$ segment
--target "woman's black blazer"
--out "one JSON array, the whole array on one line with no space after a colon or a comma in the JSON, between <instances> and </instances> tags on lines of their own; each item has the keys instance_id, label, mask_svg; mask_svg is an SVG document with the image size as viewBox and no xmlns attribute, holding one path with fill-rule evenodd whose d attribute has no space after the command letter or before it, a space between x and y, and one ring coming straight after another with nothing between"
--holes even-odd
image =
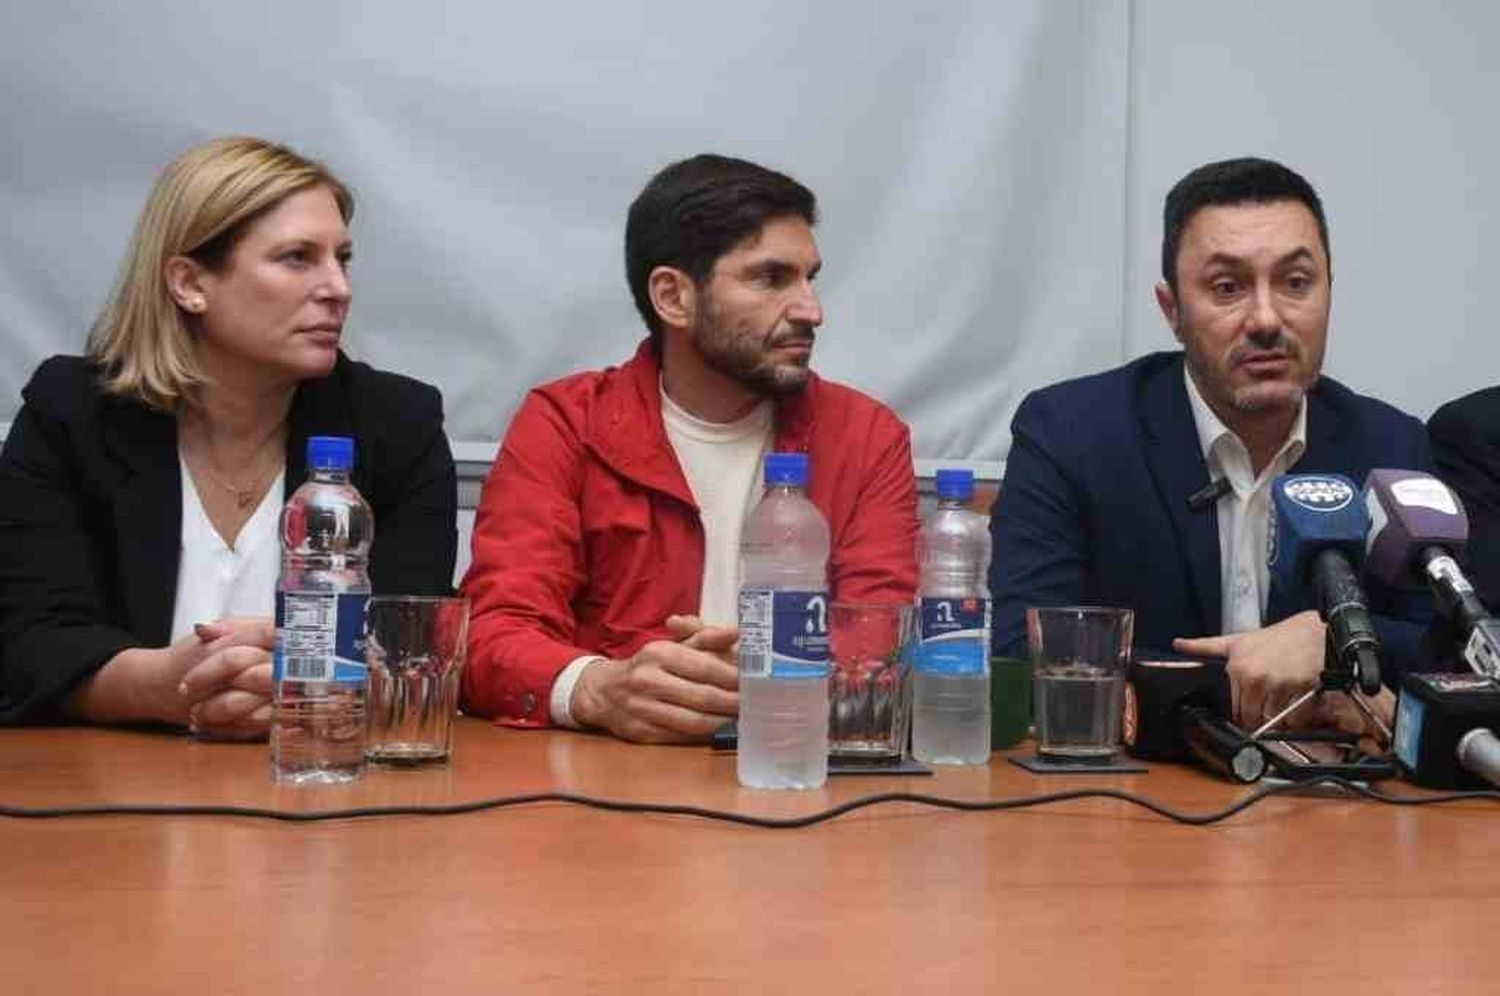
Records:
<instances>
[{"instance_id":1,"label":"woman's black blazer","mask_svg":"<svg viewBox=\"0 0 1500 996\"><path fill-rule=\"evenodd\" d=\"M166 646L173 613L181 539L181 484L175 417L102 392L97 368L81 357L57 356L42 363L23 392L23 403L0 452L0 723L57 719L57 700L124 648ZM374 511L375 537L369 560L375 592L435 594L451 592L456 550L456 479L438 391L429 385L350 360L341 353L330 376L300 384L292 404L286 454L286 495L305 481L305 444L310 435L348 435L356 439L356 465L351 478Z\"/></svg>"}]
</instances>

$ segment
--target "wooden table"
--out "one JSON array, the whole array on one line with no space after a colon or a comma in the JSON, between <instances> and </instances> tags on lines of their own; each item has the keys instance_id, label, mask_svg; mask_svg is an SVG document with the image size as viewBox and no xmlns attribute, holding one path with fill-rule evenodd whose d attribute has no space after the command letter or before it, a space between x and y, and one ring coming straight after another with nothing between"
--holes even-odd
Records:
<instances>
[{"instance_id":1,"label":"wooden table","mask_svg":"<svg viewBox=\"0 0 1500 996\"><path fill-rule=\"evenodd\" d=\"M612 814L557 803L452 817L413 816L298 825L229 817L94 817L46 821L0 819L0 992L351 993L653 992L902 993L909 991L1235 993L1310 992L1500 992L1500 811L1488 801L1414 810L1339 798L1282 797L1206 829L1178 825L1120 802L1093 800L1001 813L950 813L901 804L861 811L809 829L771 831L674 816ZM811 793L756 793L736 787L733 758L698 748L641 748L579 733L511 731L461 719L456 760L445 770L375 772L351 788L289 789L268 782L265 745L206 744L160 734L82 729L0 730L0 801L35 806L115 803L221 803L296 809L451 801L552 790L792 816L875 791L910 790L979 800L1098 784L1140 792L1182 809L1214 810L1248 791L1186 769L1157 766L1148 775L1035 777L1003 762L921 778L840 778Z\"/></svg>"}]
</instances>

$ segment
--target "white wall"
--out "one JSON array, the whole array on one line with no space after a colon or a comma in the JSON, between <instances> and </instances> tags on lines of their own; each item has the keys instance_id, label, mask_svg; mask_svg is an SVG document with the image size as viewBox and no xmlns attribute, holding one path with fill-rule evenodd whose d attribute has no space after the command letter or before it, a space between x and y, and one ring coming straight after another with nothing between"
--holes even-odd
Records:
<instances>
[{"instance_id":1,"label":"white wall","mask_svg":"<svg viewBox=\"0 0 1500 996\"><path fill-rule=\"evenodd\" d=\"M217 133L250 132L276 137L327 160L358 189L356 301L348 342L355 355L439 383L448 401L450 434L464 456L486 457L526 386L569 371L621 360L641 333L621 273L624 208L650 173L671 159L710 147L784 167L820 194L828 324L817 351L819 369L891 401L914 426L918 459L996 463L1008 448L1008 418L1026 390L1172 344L1153 306L1162 194L1184 171L1211 159L1254 153L1282 159L1305 173L1326 197L1336 274L1330 373L1425 416L1440 401L1496 380L1500 349L1488 329L1487 286L1500 250L1482 237L1500 207L1493 102L1497 75L1483 46L1500 34L1500 9L1487 3L959 0L935 4L557 0L545 5L454 0L414 6L284 0L202 9L164 0L98 1L0 7L0 218L0 424L12 415L28 371L48 353L80 350L152 177L176 151Z\"/></svg>"},{"instance_id":2,"label":"white wall","mask_svg":"<svg viewBox=\"0 0 1500 996\"><path fill-rule=\"evenodd\" d=\"M1387 2L1263 0L1250 4L1180 0L1141 0L1132 15L1127 342L1132 353L1172 346L1172 338L1152 300L1151 285L1160 278L1161 199L1176 179L1200 162L1246 154L1268 155L1298 169L1319 189L1329 219L1334 283L1327 372L1362 392L1383 398L1424 418L1441 402L1500 380L1500 342L1491 298L1500 274L1500 244L1486 237L1500 213L1500 135L1494 108L1500 80L1494 45L1500 40L1500 5L1484 2Z\"/></svg>"},{"instance_id":3,"label":"white wall","mask_svg":"<svg viewBox=\"0 0 1500 996\"><path fill-rule=\"evenodd\" d=\"M816 355L819 369L893 403L914 426L917 456L996 460L1006 449L1009 412L1027 387L1065 374L1100 348L1119 352L1128 6L1079 0L969 0L926 5L764 0L753 5L686 1L390 4L269 0L187 15L173 0L8 6L0 15L0 131L8 141L0 188L0 329L14 366L0 366L0 420L8 417L27 370L50 351L78 351L153 174L178 150L219 132L272 135L326 159L357 188L355 304L348 331L353 353L440 384L447 398L450 436L469 457L491 449L526 387L571 371L623 360L644 333L623 279L622 235L627 204L650 175L669 161L706 149L738 154L787 170L821 195L826 325Z\"/></svg>"}]
</instances>

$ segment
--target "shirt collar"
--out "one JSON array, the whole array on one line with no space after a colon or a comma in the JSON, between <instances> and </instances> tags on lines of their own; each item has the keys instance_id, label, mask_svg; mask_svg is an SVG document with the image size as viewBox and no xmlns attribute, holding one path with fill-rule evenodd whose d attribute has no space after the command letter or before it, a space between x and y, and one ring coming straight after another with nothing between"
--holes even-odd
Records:
<instances>
[{"instance_id":1,"label":"shirt collar","mask_svg":"<svg viewBox=\"0 0 1500 996\"><path fill-rule=\"evenodd\" d=\"M1217 444L1227 436L1243 447L1243 443L1216 415L1201 394L1184 362L1183 375L1201 452L1210 465L1214 464L1213 454ZM1290 433L1271 462L1273 466L1285 456L1287 467L1294 463L1306 448L1307 400L1304 392Z\"/></svg>"}]
</instances>

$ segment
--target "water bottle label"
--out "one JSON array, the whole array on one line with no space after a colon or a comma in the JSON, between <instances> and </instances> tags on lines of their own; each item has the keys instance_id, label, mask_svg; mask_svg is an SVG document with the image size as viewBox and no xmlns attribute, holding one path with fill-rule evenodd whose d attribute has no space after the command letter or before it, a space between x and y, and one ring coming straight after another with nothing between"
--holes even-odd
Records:
<instances>
[{"instance_id":1,"label":"water bottle label","mask_svg":"<svg viewBox=\"0 0 1500 996\"><path fill-rule=\"evenodd\" d=\"M746 587L739 593L740 655L742 672L753 677L796 678L826 678L831 668L827 620L829 595L823 591L788 591Z\"/></svg>"},{"instance_id":2,"label":"water bottle label","mask_svg":"<svg viewBox=\"0 0 1500 996\"><path fill-rule=\"evenodd\" d=\"M366 679L364 624L368 593L305 592L277 591L275 603L276 642L273 660L273 680L361 683Z\"/></svg>"},{"instance_id":3,"label":"water bottle label","mask_svg":"<svg viewBox=\"0 0 1500 996\"><path fill-rule=\"evenodd\" d=\"M915 661L916 669L927 673L950 674L985 674L988 669L988 636L990 625L990 600L986 598L948 598L924 597L919 600L921 623L921 645Z\"/></svg>"}]
</instances>

